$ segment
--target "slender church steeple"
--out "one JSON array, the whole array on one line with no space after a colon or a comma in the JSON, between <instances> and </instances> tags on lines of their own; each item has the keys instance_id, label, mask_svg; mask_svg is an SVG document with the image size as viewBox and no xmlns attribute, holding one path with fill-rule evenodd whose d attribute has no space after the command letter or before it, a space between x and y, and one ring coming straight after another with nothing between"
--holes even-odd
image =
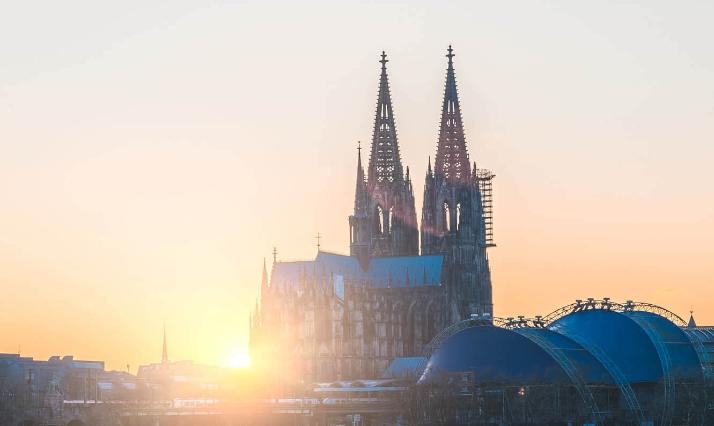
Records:
<instances>
[{"instance_id":1,"label":"slender church steeple","mask_svg":"<svg viewBox=\"0 0 714 426\"><path fill-rule=\"evenodd\" d=\"M361 146L358 141L357 172L355 192L354 211L353 215L349 217L350 229L350 255L358 257L365 267L369 257L369 245L370 240L369 229L369 217L368 212L369 198L361 156Z\"/></svg>"},{"instance_id":2,"label":"slender church steeple","mask_svg":"<svg viewBox=\"0 0 714 426\"><path fill-rule=\"evenodd\" d=\"M363 265L372 257L414 255L418 254L418 234L413 191L409 179L404 174L397 137L395 120L386 66L387 62L386 53L382 52L380 62L381 68L373 132L366 182L361 165L361 153L358 148L358 164L354 215L350 216L350 231L351 255L360 257Z\"/></svg>"},{"instance_id":3,"label":"slender church steeple","mask_svg":"<svg viewBox=\"0 0 714 426\"><path fill-rule=\"evenodd\" d=\"M448 61L437 148L433 172L429 161L425 182L421 229L422 253L426 255L439 254L445 255L450 286L447 290L450 306L450 322L458 321L472 314L492 314L491 283L486 247L486 225L478 174L472 173L464 132L453 61L454 56L453 49L449 46L447 55Z\"/></svg>"},{"instance_id":4,"label":"slender church steeple","mask_svg":"<svg viewBox=\"0 0 714 426\"><path fill-rule=\"evenodd\" d=\"M163 364L167 364L169 362L167 349L166 328L164 324L163 331L163 342L162 359L161 363Z\"/></svg>"},{"instance_id":5,"label":"slender church steeple","mask_svg":"<svg viewBox=\"0 0 714 426\"><path fill-rule=\"evenodd\" d=\"M260 297L263 298L266 296L268 289L269 282L265 257L263 260L262 278L261 281L260 293Z\"/></svg>"},{"instance_id":6,"label":"slender church steeple","mask_svg":"<svg viewBox=\"0 0 714 426\"><path fill-rule=\"evenodd\" d=\"M357 152L358 150L357 165L357 173L355 193L355 198L354 211L355 215L367 215L368 196L364 170L362 165L361 150L361 144L358 140L358 145Z\"/></svg>"}]
</instances>

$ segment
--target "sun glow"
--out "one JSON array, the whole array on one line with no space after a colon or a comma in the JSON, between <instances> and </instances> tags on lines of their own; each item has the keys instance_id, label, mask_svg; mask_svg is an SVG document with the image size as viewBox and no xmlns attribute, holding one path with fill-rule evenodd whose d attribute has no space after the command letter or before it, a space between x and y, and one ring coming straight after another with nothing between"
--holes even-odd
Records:
<instances>
[{"instance_id":1,"label":"sun glow","mask_svg":"<svg viewBox=\"0 0 714 426\"><path fill-rule=\"evenodd\" d=\"M250 356L245 352L236 352L229 357L227 361L226 366L230 368L239 369L247 368L250 366L251 362Z\"/></svg>"}]
</instances>

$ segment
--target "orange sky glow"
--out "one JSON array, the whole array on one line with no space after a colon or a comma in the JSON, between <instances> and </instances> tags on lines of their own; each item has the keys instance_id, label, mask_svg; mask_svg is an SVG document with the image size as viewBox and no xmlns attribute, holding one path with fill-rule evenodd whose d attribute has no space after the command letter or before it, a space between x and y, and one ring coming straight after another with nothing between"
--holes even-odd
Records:
<instances>
[{"instance_id":1,"label":"orange sky glow","mask_svg":"<svg viewBox=\"0 0 714 426\"><path fill-rule=\"evenodd\" d=\"M685 317L692 308L699 323L714 324L714 167L714 57L711 53L713 3L694 1L575 2L502 1L498 2L390 2L378 4L354 2L128 2L110 6L88 1L50 2L42 8L21 2L3 6L0 20L0 236L0 352L17 352L43 359L55 354L105 360L109 368L122 369L160 360L162 327L166 323L170 358L239 367L246 365L248 317L257 295L263 258L270 262L273 245L283 260L314 257L316 232L321 232L323 250L348 252L348 216L352 210L357 140L369 145L379 71L379 52L386 50L402 160L411 169L419 213L427 160L435 151L448 44L454 45L456 74L471 158L496 174L494 189L496 247L490 250L496 316L545 314L580 297L607 297L658 303Z\"/></svg>"}]
</instances>

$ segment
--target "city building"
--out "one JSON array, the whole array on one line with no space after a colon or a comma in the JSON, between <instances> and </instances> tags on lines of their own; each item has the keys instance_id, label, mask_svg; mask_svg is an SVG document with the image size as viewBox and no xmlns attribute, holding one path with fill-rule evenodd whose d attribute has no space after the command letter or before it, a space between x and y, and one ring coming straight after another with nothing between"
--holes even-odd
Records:
<instances>
[{"instance_id":1,"label":"city building","mask_svg":"<svg viewBox=\"0 0 714 426\"><path fill-rule=\"evenodd\" d=\"M445 327L475 315L490 319L493 309L487 248L493 245L491 192L492 172L479 169L470 160L465 137L453 63L454 53L449 45L446 79L434 166L428 160L420 227L417 222L413 185L409 168L402 165L384 51L381 57L381 68L374 126L367 169L363 169L361 147L357 154L354 212L348 218L350 241L349 256L319 250L314 260L281 263L275 256L270 277L264 264L259 300L250 319L250 344L253 359L288 366L291 374L281 376L281 380L306 382L379 376L394 358L419 355L430 340Z\"/></svg>"},{"instance_id":2,"label":"city building","mask_svg":"<svg viewBox=\"0 0 714 426\"><path fill-rule=\"evenodd\" d=\"M66 403L73 401L84 404L124 397L125 383L129 383L128 388L135 388L133 377L124 372L105 371L103 361L78 360L71 356L53 356L45 361L22 356L18 354L0 354L0 424L11 424L24 419L43 419L44 424L57 424L53 421L62 421L66 416Z\"/></svg>"}]
</instances>

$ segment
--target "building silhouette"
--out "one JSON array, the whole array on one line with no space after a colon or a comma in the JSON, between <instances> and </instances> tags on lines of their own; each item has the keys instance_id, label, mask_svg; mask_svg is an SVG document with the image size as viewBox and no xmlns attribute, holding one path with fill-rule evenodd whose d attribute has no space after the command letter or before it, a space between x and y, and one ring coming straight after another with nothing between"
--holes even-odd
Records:
<instances>
[{"instance_id":1,"label":"building silhouette","mask_svg":"<svg viewBox=\"0 0 714 426\"><path fill-rule=\"evenodd\" d=\"M264 263L259 299L250 318L250 337L251 357L254 362L279 362L289 370L287 380L309 381L372 377L380 375L395 358L417 356L435 335L447 326L471 317L491 318L493 310L487 248L492 246L491 184L493 173L476 168L469 158L457 89L453 59L455 55L449 45L447 72L436 155L433 170L430 159L426 175L420 230L417 221L413 186L409 168L402 165L387 71L386 53L382 52L378 95L368 167L363 169L361 148L358 147L354 209L349 218L350 256L319 250L314 260L280 263L275 254L270 277Z\"/></svg>"}]
</instances>

